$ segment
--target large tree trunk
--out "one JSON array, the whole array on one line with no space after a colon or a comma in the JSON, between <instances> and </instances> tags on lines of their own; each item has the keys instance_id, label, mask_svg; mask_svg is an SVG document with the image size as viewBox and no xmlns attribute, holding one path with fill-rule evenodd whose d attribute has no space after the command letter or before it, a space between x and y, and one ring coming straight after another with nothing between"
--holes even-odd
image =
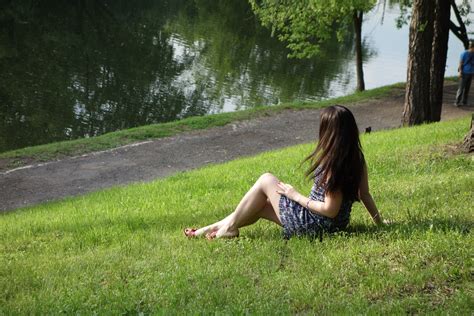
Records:
<instances>
[{"instance_id":1,"label":"large tree trunk","mask_svg":"<svg viewBox=\"0 0 474 316\"><path fill-rule=\"evenodd\" d=\"M362 44L362 36L361 31L362 29L363 11L355 10L353 14L353 18L355 33L355 39L356 61L357 83L357 91L365 91L365 86L363 70Z\"/></svg>"},{"instance_id":2,"label":"large tree trunk","mask_svg":"<svg viewBox=\"0 0 474 316\"><path fill-rule=\"evenodd\" d=\"M411 125L420 124L430 117L430 72L432 49L434 8L430 0L414 0L412 7L412 14L410 26L407 80L405 102L402 121L403 125Z\"/></svg>"},{"instance_id":3,"label":"large tree trunk","mask_svg":"<svg viewBox=\"0 0 474 316\"><path fill-rule=\"evenodd\" d=\"M430 87L430 116L425 119L431 122L440 121L441 117L443 94L443 90L445 70L447 56L449 32L450 14L450 8L451 0L435 0L434 38L433 39L431 63L431 69L430 78L431 82Z\"/></svg>"}]
</instances>

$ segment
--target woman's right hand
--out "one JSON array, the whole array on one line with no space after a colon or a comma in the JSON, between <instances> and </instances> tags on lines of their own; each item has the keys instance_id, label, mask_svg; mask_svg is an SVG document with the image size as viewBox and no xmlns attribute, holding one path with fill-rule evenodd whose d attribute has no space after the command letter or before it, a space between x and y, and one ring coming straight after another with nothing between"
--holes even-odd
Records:
<instances>
[{"instance_id":1,"label":"woman's right hand","mask_svg":"<svg viewBox=\"0 0 474 316\"><path fill-rule=\"evenodd\" d=\"M278 194L283 195L290 199L291 200L298 202L298 198L302 195L299 192L294 189L292 185L281 182L278 182L277 185L279 188L280 189L276 191Z\"/></svg>"}]
</instances>

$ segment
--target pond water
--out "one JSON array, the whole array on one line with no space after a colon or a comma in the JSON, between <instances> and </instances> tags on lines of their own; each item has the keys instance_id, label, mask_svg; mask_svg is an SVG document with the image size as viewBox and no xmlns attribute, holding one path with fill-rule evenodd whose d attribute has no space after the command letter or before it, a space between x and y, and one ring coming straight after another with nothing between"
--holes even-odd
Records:
<instances>
[{"instance_id":1,"label":"pond water","mask_svg":"<svg viewBox=\"0 0 474 316\"><path fill-rule=\"evenodd\" d=\"M0 151L63 140L99 135L107 132L154 123L170 121L197 115L239 110L260 105L272 105L295 100L319 100L351 93L355 90L355 70L353 41L349 38L340 43L333 41L323 47L321 56L305 60L287 59L288 50L265 29L259 25L245 0L95 1L46 0L42 1L13 1L0 11ZM398 4L389 2L378 5L365 17L363 28L364 71L367 89L405 80L408 43L408 26L396 29L395 20L399 15ZM451 34L446 75L455 75L458 57L463 50L461 42Z\"/></svg>"}]
</instances>

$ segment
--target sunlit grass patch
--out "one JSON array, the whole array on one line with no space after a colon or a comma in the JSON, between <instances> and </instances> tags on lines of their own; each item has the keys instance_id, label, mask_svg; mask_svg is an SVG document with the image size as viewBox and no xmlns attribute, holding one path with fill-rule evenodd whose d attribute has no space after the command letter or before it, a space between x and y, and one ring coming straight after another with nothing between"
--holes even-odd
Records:
<instances>
[{"instance_id":1,"label":"sunlit grass patch","mask_svg":"<svg viewBox=\"0 0 474 316\"><path fill-rule=\"evenodd\" d=\"M149 183L120 187L0 215L0 314L48 314L65 312L86 314L153 313L163 314L230 313L272 314L397 313L470 313L473 305L472 263L474 191L473 155L447 153L444 148L461 140L469 124L467 119L363 135L362 139L369 168L371 191L383 215L395 221L391 226L376 228L359 202L354 205L351 226L347 232L324 236L322 243L303 238L283 241L279 227L263 221L242 230L240 238L232 240L188 240L182 236L182 227L208 224L231 212L245 192L263 172L271 172L304 192L309 192L311 183L304 179L300 161L313 148L310 143L179 174Z\"/></svg>"}]
</instances>

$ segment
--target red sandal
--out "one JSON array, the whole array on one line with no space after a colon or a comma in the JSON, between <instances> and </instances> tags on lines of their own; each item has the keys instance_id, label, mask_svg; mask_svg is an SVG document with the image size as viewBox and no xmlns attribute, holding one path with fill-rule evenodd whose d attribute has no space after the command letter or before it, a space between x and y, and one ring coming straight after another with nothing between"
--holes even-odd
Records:
<instances>
[{"instance_id":1,"label":"red sandal","mask_svg":"<svg viewBox=\"0 0 474 316\"><path fill-rule=\"evenodd\" d=\"M198 230L195 228L185 228L183 232L185 236L189 238L193 238L196 237L195 232Z\"/></svg>"}]
</instances>

